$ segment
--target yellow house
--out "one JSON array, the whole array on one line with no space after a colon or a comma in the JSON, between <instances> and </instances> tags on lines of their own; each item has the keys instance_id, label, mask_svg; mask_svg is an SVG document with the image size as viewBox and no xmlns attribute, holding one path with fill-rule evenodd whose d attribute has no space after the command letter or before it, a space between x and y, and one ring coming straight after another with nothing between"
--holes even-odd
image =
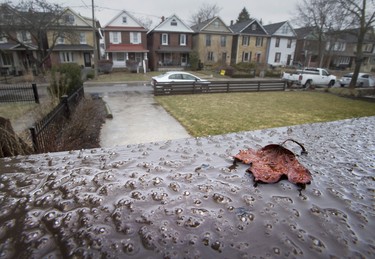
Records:
<instances>
[{"instance_id":1,"label":"yellow house","mask_svg":"<svg viewBox=\"0 0 375 259\"><path fill-rule=\"evenodd\" d=\"M60 19L56 24L55 30L51 30L47 32L48 45L51 51L50 60L52 66L64 63L76 63L82 67L92 67L94 64L93 60L94 54L94 47L96 47L97 53L100 53L100 46L99 42L101 38L100 27L100 23L95 20L95 39L94 37L93 20L82 16L67 8L64 12Z\"/></svg>"},{"instance_id":2,"label":"yellow house","mask_svg":"<svg viewBox=\"0 0 375 259\"><path fill-rule=\"evenodd\" d=\"M199 23L191 28L194 30L193 41L193 49L198 53L200 61L205 65L221 64L226 65L230 65L230 60L232 48L232 44L233 34L230 28L218 17L213 17L213 18L203 22Z\"/></svg>"},{"instance_id":3,"label":"yellow house","mask_svg":"<svg viewBox=\"0 0 375 259\"><path fill-rule=\"evenodd\" d=\"M242 62L265 64L267 56L267 51L269 36L267 32L261 24L255 19L250 20L234 24L233 23L230 27L234 34L233 41L233 47L231 59L231 64L236 64Z\"/></svg>"}]
</instances>

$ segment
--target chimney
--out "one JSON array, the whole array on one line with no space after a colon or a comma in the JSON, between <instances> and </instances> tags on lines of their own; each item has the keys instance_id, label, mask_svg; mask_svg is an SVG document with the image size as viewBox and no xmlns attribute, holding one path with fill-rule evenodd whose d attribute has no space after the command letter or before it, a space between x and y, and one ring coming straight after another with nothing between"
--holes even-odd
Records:
<instances>
[{"instance_id":1,"label":"chimney","mask_svg":"<svg viewBox=\"0 0 375 259\"><path fill-rule=\"evenodd\" d=\"M161 18L162 22L166 21L165 20L165 17L163 15Z\"/></svg>"},{"instance_id":2,"label":"chimney","mask_svg":"<svg viewBox=\"0 0 375 259\"><path fill-rule=\"evenodd\" d=\"M234 21L232 19L230 22L230 26L233 26Z\"/></svg>"}]
</instances>

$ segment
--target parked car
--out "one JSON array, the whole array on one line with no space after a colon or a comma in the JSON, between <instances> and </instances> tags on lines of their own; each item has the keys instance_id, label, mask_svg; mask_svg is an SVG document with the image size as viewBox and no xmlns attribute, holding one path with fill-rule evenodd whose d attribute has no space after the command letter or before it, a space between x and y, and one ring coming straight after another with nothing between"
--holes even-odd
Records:
<instances>
[{"instance_id":1,"label":"parked car","mask_svg":"<svg viewBox=\"0 0 375 259\"><path fill-rule=\"evenodd\" d=\"M164 83L181 82L179 83L189 82L201 84L209 84L210 82L204 79L202 79L192 74L186 72L180 71L170 71L163 74L153 77L152 76L152 81L151 83L155 88L158 83Z\"/></svg>"},{"instance_id":2,"label":"parked car","mask_svg":"<svg viewBox=\"0 0 375 259\"><path fill-rule=\"evenodd\" d=\"M375 77L368 73L359 73L356 85L358 87L375 87ZM352 79L353 73L347 73L349 74L345 74L339 81L341 87L348 86L350 83Z\"/></svg>"}]
</instances>

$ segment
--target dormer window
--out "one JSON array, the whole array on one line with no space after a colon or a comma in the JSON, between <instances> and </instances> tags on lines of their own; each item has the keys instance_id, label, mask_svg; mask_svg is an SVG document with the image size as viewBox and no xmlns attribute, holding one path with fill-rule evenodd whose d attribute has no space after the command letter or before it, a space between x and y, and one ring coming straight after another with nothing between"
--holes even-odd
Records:
<instances>
[{"instance_id":1,"label":"dormer window","mask_svg":"<svg viewBox=\"0 0 375 259\"><path fill-rule=\"evenodd\" d=\"M171 24L171 26L177 26L177 22L176 19L172 19Z\"/></svg>"},{"instance_id":2,"label":"dormer window","mask_svg":"<svg viewBox=\"0 0 375 259\"><path fill-rule=\"evenodd\" d=\"M127 22L127 18L128 17L124 16L122 18L122 23L126 24Z\"/></svg>"},{"instance_id":3,"label":"dormer window","mask_svg":"<svg viewBox=\"0 0 375 259\"><path fill-rule=\"evenodd\" d=\"M257 28L256 24L252 24L251 28L254 32Z\"/></svg>"},{"instance_id":4,"label":"dormer window","mask_svg":"<svg viewBox=\"0 0 375 259\"><path fill-rule=\"evenodd\" d=\"M73 24L75 22L75 18L72 14L69 14L65 15L64 19L67 24Z\"/></svg>"},{"instance_id":5,"label":"dormer window","mask_svg":"<svg viewBox=\"0 0 375 259\"><path fill-rule=\"evenodd\" d=\"M217 28L219 28L219 21L216 20L214 23L214 27Z\"/></svg>"}]
</instances>

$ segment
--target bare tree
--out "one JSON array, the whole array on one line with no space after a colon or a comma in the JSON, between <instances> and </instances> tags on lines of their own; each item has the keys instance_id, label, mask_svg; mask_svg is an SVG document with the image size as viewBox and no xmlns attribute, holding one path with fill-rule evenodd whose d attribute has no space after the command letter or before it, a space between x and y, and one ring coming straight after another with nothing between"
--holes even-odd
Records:
<instances>
[{"instance_id":1,"label":"bare tree","mask_svg":"<svg viewBox=\"0 0 375 259\"><path fill-rule=\"evenodd\" d=\"M1 19L0 24L0 34L4 36L13 42L19 44L21 48L25 50L29 58L27 66L33 66L37 69L42 68L44 64L48 59L55 46L57 39L63 35L66 38L73 40L77 40L78 36L73 27L69 26L69 20L64 18L64 9L58 5L42 0L25 0L27 1L22 1L17 5L11 5L10 3L1 5L0 12ZM48 45L47 32L51 32L50 36L49 43ZM37 52L36 58L31 52Z\"/></svg>"},{"instance_id":2,"label":"bare tree","mask_svg":"<svg viewBox=\"0 0 375 259\"><path fill-rule=\"evenodd\" d=\"M348 21L349 21L353 28L359 28L356 30L357 34L356 56L355 61L355 67L351 82L348 88L355 88L357 81L359 72L360 72L364 57L363 52L363 47L366 35L372 29L375 24L375 0L338 0L343 9L347 10L349 15L347 17Z\"/></svg>"},{"instance_id":3,"label":"bare tree","mask_svg":"<svg viewBox=\"0 0 375 259\"><path fill-rule=\"evenodd\" d=\"M211 4L204 3L197 12L191 15L189 22L191 25L195 25L199 23L201 21L205 21L210 19L218 15L222 8L221 8L215 4L209 5Z\"/></svg>"},{"instance_id":4,"label":"bare tree","mask_svg":"<svg viewBox=\"0 0 375 259\"><path fill-rule=\"evenodd\" d=\"M312 27L314 30L314 35L317 41L317 54L319 61L319 66L322 66L324 58L325 52L326 42L325 33L331 31L337 30L344 25L343 21L345 16L342 12L346 10L340 10L337 0L303 0L296 5L297 13L297 17L292 21L295 23L303 27Z\"/></svg>"}]
</instances>

